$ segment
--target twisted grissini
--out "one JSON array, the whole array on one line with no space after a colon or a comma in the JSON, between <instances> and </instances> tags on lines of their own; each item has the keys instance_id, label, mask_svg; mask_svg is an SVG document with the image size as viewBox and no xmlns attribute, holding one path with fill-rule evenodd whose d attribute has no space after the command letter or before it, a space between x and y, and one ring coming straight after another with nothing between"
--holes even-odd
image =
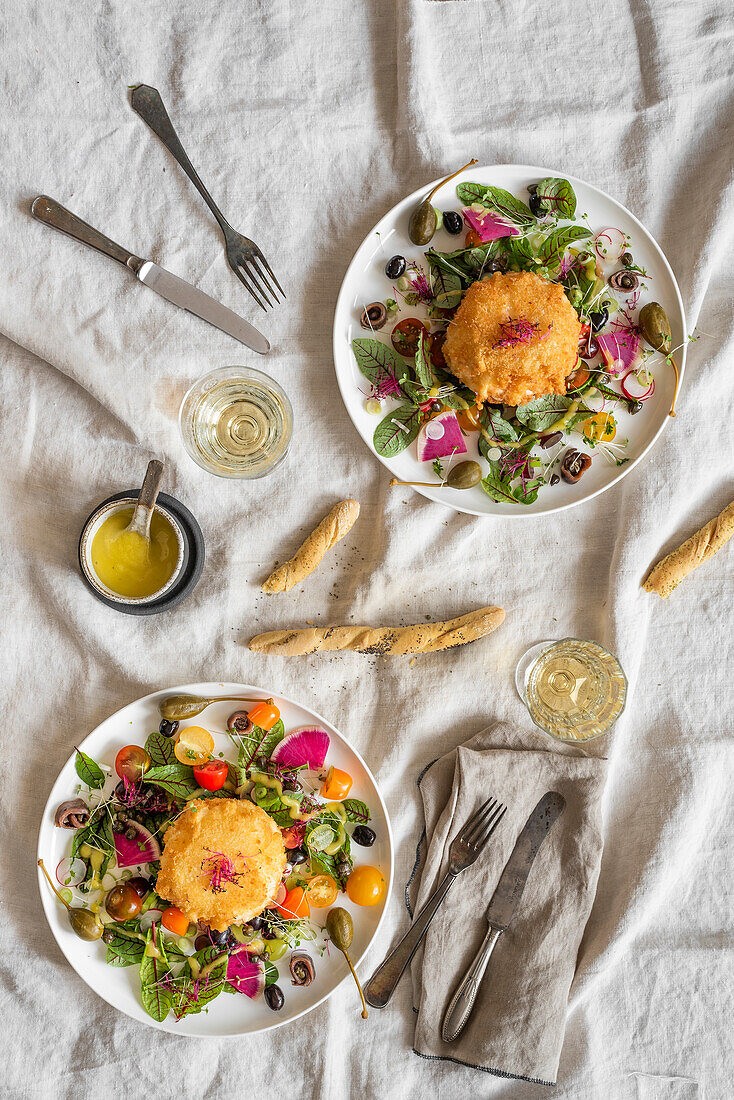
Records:
<instances>
[{"instance_id":1,"label":"twisted grissini","mask_svg":"<svg viewBox=\"0 0 734 1100\"><path fill-rule=\"evenodd\" d=\"M254 637L249 644L250 650L287 656L307 654L319 651L352 650L367 654L392 655L433 652L469 643L487 635L503 622L506 613L500 607L485 607L447 621L399 627L335 626L273 631Z\"/></svg>"},{"instance_id":2,"label":"twisted grissini","mask_svg":"<svg viewBox=\"0 0 734 1100\"><path fill-rule=\"evenodd\" d=\"M717 516L712 519L680 546L665 557L654 566L643 585L644 591L655 592L666 600L681 581L701 564L715 555L734 534L734 500Z\"/></svg>"},{"instance_id":3,"label":"twisted grissini","mask_svg":"<svg viewBox=\"0 0 734 1100\"><path fill-rule=\"evenodd\" d=\"M261 589L269 594L288 591L295 585L303 580L318 567L324 556L333 546L347 534L359 516L360 506L356 500L346 500L336 504L308 536L296 552L293 557L274 570L263 584Z\"/></svg>"}]
</instances>

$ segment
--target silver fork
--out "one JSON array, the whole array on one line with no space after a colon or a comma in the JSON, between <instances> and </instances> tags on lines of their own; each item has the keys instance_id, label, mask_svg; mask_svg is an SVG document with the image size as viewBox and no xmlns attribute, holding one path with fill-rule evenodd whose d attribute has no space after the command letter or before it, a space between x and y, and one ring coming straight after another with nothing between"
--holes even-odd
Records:
<instances>
[{"instance_id":1,"label":"silver fork","mask_svg":"<svg viewBox=\"0 0 734 1100\"><path fill-rule=\"evenodd\" d=\"M151 86L140 84L132 91L131 104L133 108L159 138L183 169L202 196L214 215L224 235L228 264L262 309L280 301L276 292L268 280L268 275L285 299L285 294L264 256L255 242L234 230L224 217L191 163L174 128L158 91Z\"/></svg>"},{"instance_id":2,"label":"silver fork","mask_svg":"<svg viewBox=\"0 0 734 1100\"><path fill-rule=\"evenodd\" d=\"M399 981L424 937L431 922L456 877L474 862L506 812L506 807L495 799L488 798L470 818L452 842L449 851L449 870L414 919L410 928L374 973L364 987L365 1000L374 1008L383 1008L388 1004Z\"/></svg>"}]
</instances>

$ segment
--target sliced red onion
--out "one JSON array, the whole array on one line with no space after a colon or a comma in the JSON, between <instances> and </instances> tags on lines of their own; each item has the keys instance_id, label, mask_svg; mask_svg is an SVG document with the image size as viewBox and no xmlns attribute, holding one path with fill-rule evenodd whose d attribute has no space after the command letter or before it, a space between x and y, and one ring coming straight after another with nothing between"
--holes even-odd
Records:
<instances>
[{"instance_id":1,"label":"sliced red onion","mask_svg":"<svg viewBox=\"0 0 734 1100\"><path fill-rule=\"evenodd\" d=\"M86 873L86 863L81 859L77 857L73 859L66 857L59 862L56 869L56 876L57 880L61 885L66 887L75 886L84 880Z\"/></svg>"},{"instance_id":2,"label":"sliced red onion","mask_svg":"<svg viewBox=\"0 0 734 1100\"><path fill-rule=\"evenodd\" d=\"M610 227L600 231L594 239L594 247L599 258L603 261L609 263L617 263L626 249L626 237L620 229Z\"/></svg>"},{"instance_id":3,"label":"sliced red onion","mask_svg":"<svg viewBox=\"0 0 734 1100\"><path fill-rule=\"evenodd\" d=\"M655 388L655 382L653 378L647 387L643 386L636 377L636 372L633 370L626 374L620 383L622 391L629 400L644 401L648 399L653 395Z\"/></svg>"}]
</instances>

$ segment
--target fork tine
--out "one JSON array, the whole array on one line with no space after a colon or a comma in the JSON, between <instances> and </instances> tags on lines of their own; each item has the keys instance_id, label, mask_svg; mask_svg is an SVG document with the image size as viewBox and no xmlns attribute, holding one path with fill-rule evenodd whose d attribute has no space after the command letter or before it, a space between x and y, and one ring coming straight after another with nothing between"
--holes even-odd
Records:
<instances>
[{"instance_id":1,"label":"fork tine","mask_svg":"<svg viewBox=\"0 0 734 1100\"><path fill-rule=\"evenodd\" d=\"M494 799L489 798L479 808L465 826L460 835L461 840L468 843L477 830L480 829L487 816L492 810L495 803Z\"/></svg>"},{"instance_id":2,"label":"fork tine","mask_svg":"<svg viewBox=\"0 0 734 1100\"><path fill-rule=\"evenodd\" d=\"M238 267L234 265L230 265L233 271L250 293L260 307L265 311L267 311L267 307L262 302L253 289L246 280Z\"/></svg>"},{"instance_id":3,"label":"fork tine","mask_svg":"<svg viewBox=\"0 0 734 1100\"><path fill-rule=\"evenodd\" d=\"M262 282L276 302L279 303L279 298L268 281L267 277L259 264L257 255L254 251L250 261L254 269L259 275Z\"/></svg>"},{"instance_id":4,"label":"fork tine","mask_svg":"<svg viewBox=\"0 0 734 1100\"><path fill-rule=\"evenodd\" d=\"M239 261L239 265L244 271L252 282L253 282L261 296L264 298L268 306L275 304L270 299L267 292L258 279L252 267L248 266L248 261L244 259Z\"/></svg>"},{"instance_id":5,"label":"fork tine","mask_svg":"<svg viewBox=\"0 0 734 1100\"><path fill-rule=\"evenodd\" d=\"M285 292L284 292L266 259L259 248L256 245L253 250L255 254L262 263L275 284L285 300L286 297Z\"/></svg>"},{"instance_id":6,"label":"fork tine","mask_svg":"<svg viewBox=\"0 0 734 1100\"><path fill-rule=\"evenodd\" d=\"M481 849L487 841L499 823L506 812L506 806L500 805L486 824L484 830L473 842L474 849Z\"/></svg>"},{"instance_id":7,"label":"fork tine","mask_svg":"<svg viewBox=\"0 0 734 1100\"><path fill-rule=\"evenodd\" d=\"M483 814L481 819L475 825L472 829L470 834L467 838L467 844L471 847L475 846L477 837L481 834L493 815L496 811L498 804L496 799Z\"/></svg>"}]
</instances>

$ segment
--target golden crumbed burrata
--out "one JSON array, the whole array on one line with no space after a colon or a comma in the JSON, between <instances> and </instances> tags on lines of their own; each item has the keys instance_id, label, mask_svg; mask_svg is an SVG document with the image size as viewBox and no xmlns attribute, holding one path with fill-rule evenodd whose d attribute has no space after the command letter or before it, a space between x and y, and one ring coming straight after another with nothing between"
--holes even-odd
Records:
<instances>
[{"instance_id":1,"label":"golden crumbed burrata","mask_svg":"<svg viewBox=\"0 0 734 1100\"><path fill-rule=\"evenodd\" d=\"M193 922L201 921L218 931L226 930L231 924L245 922L258 915L273 897L284 873L286 854L281 831L266 812L252 802L233 799L193 800L166 832L156 888L159 895L181 910Z\"/></svg>"},{"instance_id":2,"label":"golden crumbed burrata","mask_svg":"<svg viewBox=\"0 0 734 1100\"><path fill-rule=\"evenodd\" d=\"M479 401L517 406L544 395L565 393L565 379L574 369L581 330L580 322L562 287L528 272L497 273L469 287L449 327L443 347L444 355L450 371L477 394Z\"/></svg>"}]
</instances>

